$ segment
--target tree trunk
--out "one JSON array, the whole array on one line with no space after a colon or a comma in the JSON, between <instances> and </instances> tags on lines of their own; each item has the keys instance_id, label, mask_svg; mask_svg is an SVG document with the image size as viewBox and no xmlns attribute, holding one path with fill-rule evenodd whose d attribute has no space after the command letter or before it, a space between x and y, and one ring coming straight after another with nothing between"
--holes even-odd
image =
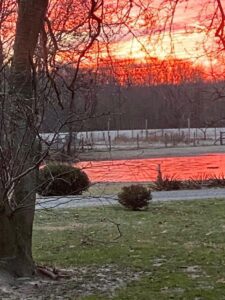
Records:
<instances>
[{"instance_id":1,"label":"tree trunk","mask_svg":"<svg viewBox=\"0 0 225 300\"><path fill-rule=\"evenodd\" d=\"M70 122L68 128L67 146L66 153L69 157L72 155L72 145L74 137L74 123L72 122ZM74 92L73 95L71 97L69 109L71 115L74 117L75 111L75 101L74 97L75 99Z\"/></svg>"},{"instance_id":2,"label":"tree trunk","mask_svg":"<svg viewBox=\"0 0 225 300\"><path fill-rule=\"evenodd\" d=\"M2 69L3 65L3 47L1 37L0 35L0 70ZM0 72L0 96L1 98L2 88L2 75Z\"/></svg>"},{"instance_id":3,"label":"tree trunk","mask_svg":"<svg viewBox=\"0 0 225 300\"><path fill-rule=\"evenodd\" d=\"M0 235L1 239L0 244L0 269L8 272L14 276L31 276L34 272L34 266L31 249L32 227L33 217L32 213L26 214L23 213L10 216L7 214L6 210L2 210L0 214Z\"/></svg>"},{"instance_id":4,"label":"tree trunk","mask_svg":"<svg viewBox=\"0 0 225 300\"><path fill-rule=\"evenodd\" d=\"M34 166L36 158L36 144L35 146L36 134L34 128L35 122L34 102L32 84L32 60L37 43L39 34L42 27L48 4L48 0L20 0L18 6L18 16L16 28L16 33L14 45L14 53L11 71L11 81L9 106L10 126L10 131L9 135L12 147L11 149L14 166L13 176L17 177L30 167ZM13 200L14 208L13 210L9 198L4 199L0 205L0 270L7 271L16 276L31 276L34 272L34 265L32 257L32 231L35 203L35 196L36 174L38 172L33 170L15 182L15 186L13 189Z\"/></svg>"}]
</instances>

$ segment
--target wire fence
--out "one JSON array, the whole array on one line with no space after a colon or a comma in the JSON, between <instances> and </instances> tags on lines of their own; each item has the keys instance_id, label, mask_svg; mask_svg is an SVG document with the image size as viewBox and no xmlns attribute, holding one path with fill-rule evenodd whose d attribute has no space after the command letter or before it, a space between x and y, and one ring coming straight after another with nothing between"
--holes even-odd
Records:
<instances>
[{"instance_id":1,"label":"wire fence","mask_svg":"<svg viewBox=\"0 0 225 300\"><path fill-rule=\"evenodd\" d=\"M66 151L67 146L70 138L70 142L72 150L77 152L96 151L110 151L117 150L154 148L165 147L191 146L216 145L221 145L225 144L225 128L181 128L179 129L162 129L128 130L93 131L79 132L74 132L72 135L68 133L60 133L54 136L52 133L43 133L42 135L43 141L53 142L52 143L51 149L57 151ZM41 147L45 148L45 143L43 142Z\"/></svg>"}]
</instances>

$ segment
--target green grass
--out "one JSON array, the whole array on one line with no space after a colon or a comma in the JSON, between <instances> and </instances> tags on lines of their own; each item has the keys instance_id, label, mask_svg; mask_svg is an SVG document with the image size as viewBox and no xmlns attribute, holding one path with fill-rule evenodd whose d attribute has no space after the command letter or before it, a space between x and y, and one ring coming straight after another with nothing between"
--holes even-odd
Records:
<instances>
[{"instance_id":1,"label":"green grass","mask_svg":"<svg viewBox=\"0 0 225 300\"><path fill-rule=\"evenodd\" d=\"M115 183L109 182L107 183L96 183L92 185L91 186L88 190L89 191L84 192L83 195L100 196L98 197L109 195L117 195L121 190L124 186L129 186L133 184L137 184L137 183L138 182L127 182L119 183L121 182ZM140 182L139 184L141 184L148 187L153 185L149 182Z\"/></svg>"},{"instance_id":2,"label":"green grass","mask_svg":"<svg viewBox=\"0 0 225 300\"><path fill-rule=\"evenodd\" d=\"M118 300L128 299L132 300L165 299L225 299L225 200L211 200L209 201L173 202L158 204L153 204L148 211L142 212L126 211L118 207L104 207L84 209L53 210L49 212L40 211L36 214L34 232L34 257L38 263L64 267L89 266L100 266L108 264L115 264L122 270L129 267L134 271L144 271L143 276L117 292L111 299ZM106 296L94 295L81 299L90 300L110 299ZM119 224L122 235L118 240L118 228L114 223Z\"/></svg>"}]
</instances>

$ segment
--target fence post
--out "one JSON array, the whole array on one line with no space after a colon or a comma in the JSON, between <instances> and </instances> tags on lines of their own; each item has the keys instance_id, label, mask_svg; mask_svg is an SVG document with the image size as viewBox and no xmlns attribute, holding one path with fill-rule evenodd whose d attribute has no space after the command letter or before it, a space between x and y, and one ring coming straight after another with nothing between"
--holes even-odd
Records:
<instances>
[{"instance_id":1,"label":"fence post","mask_svg":"<svg viewBox=\"0 0 225 300\"><path fill-rule=\"evenodd\" d=\"M139 134L137 134L137 149L141 148L140 147L139 142Z\"/></svg>"},{"instance_id":2,"label":"fence post","mask_svg":"<svg viewBox=\"0 0 225 300\"><path fill-rule=\"evenodd\" d=\"M111 129L110 124L111 118L109 117L107 122L107 126L108 136L110 135L110 127Z\"/></svg>"},{"instance_id":3,"label":"fence post","mask_svg":"<svg viewBox=\"0 0 225 300\"><path fill-rule=\"evenodd\" d=\"M196 132L194 132L193 146L196 146Z\"/></svg>"},{"instance_id":4,"label":"fence post","mask_svg":"<svg viewBox=\"0 0 225 300\"><path fill-rule=\"evenodd\" d=\"M157 170L157 176L156 181L158 184L162 184L163 180L163 178L161 168L161 164L158 164L157 167L156 172Z\"/></svg>"},{"instance_id":5,"label":"fence post","mask_svg":"<svg viewBox=\"0 0 225 300\"><path fill-rule=\"evenodd\" d=\"M94 141L93 132L91 132L91 136L90 139L92 147L92 149L94 145Z\"/></svg>"},{"instance_id":6,"label":"fence post","mask_svg":"<svg viewBox=\"0 0 225 300\"><path fill-rule=\"evenodd\" d=\"M191 134L190 125L191 127L190 122L190 118L187 119L188 129L188 145L190 142L190 136Z\"/></svg>"},{"instance_id":7,"label":"fence post","mask_svg":"<svg viewBox=\"0 0 225 300\"><path fill-rule=\"evenodd\" d=\"M109 133L108 137L109 145L109 150L111 153L112 148L111 139L111 135Z\"/></svg>"},{"instance_id":8,"label":"fence post","mask_svg":"<svg viewBox=\"0 0 225 300\"><path fill-rule=\"evenodd\" d=\"M168 136L166 132L164 136L165 147L167 148L168 144Z\"/></svg>"},{"instance_id":9,"label":"fence post","mask_svg":"<svg viewBox=\"0 0 225 300\"><path fill-rule=\"evenodd\" d=\"M223 132L220 131L220 145L223 145Z\"/></svg>"},{"instance_id":10,"label":"fence post","mask_svg":"<svg viewBox=\"0 0 225 300\"><path fill-rule=\"evenodd\" d=\"M145 137L147 141L148 138L148 119L145 119Z\"/></svg>"}]
</instances>

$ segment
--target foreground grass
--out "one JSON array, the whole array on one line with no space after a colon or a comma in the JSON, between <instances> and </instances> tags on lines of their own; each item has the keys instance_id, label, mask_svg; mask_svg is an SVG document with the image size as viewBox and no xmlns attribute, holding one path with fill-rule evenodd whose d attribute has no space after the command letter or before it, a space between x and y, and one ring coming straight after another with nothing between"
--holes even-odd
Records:
<instances>
[{"instance_id":1,"label":"foreground grass","mask_svg":"<svg viewBox=\"0 0 225 300\"><path fill-rule=\"evenodd\" d=\"M36 262L64 267L89 266L115 265L122 270L129 268L134 271L143 271L143 275L136 281L119 290L111 299L118 300L129 299L133 300L160 299L225 299L225 201L219 200L211 201L174 202L159 204L154 204L145 212L134 212L126 211L118 207L58 210L54 210L47 212L39 211L36 216L34 232L34 255ZM91 300L110 299L106 296L98 294L81 299ZM118 239L119 234L116 223L119 227L123 235Z\"/></svg>"}]
</instances>

